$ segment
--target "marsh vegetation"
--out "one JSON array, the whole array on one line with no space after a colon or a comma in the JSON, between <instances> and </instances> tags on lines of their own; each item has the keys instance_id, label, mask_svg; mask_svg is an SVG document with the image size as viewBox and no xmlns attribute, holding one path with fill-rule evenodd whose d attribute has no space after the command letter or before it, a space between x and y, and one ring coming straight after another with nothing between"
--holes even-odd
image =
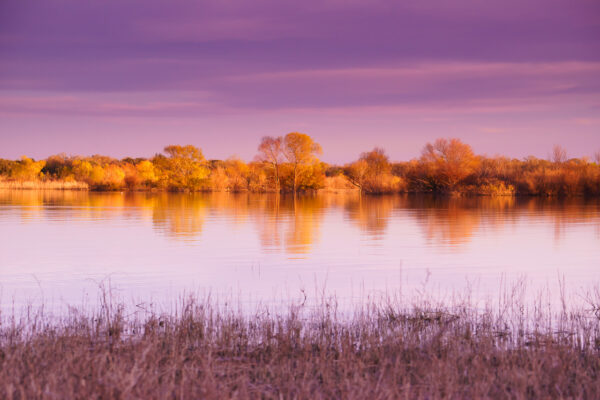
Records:
<instances>
[{"instance_id":1,"label":"marsh vegetation","mask_svg":"<svg viewBox=\"0 0 600 400\"><path fill-rule=\"evenodd\" d=\"M49 317L41 309L11 316L4 315L0 331L0 396L7 399L104 398L126 399L203 398L207 399L246 398L284 399L301 398L387 399L396 398L592 398L600 391L600 311L597 290L581 308L549 309L542 298L528 306L520 300L518 287L514 287L493 306L474 305L463 299L446 306L425 299L409 302L390 299L363 305L345 314L338 310L335 299L322 298L318 305L309 307L302 301L292 302L287 312L275 313L259 308L253 313L242 312L208 298L184 298L170 312L158 312L141 303L131 308L105 299L96 311L71 309L69 314L60 318Z\"/></svg>"},{"instance_id":2,"label":"marsh vegetation","mask_svg":"<svg viewBox=\"0 0 600 400\"><path fill-rule=\"evenodd\" d=\"M253 161L247 162L235 157L224 160L207 160L200 149L191 145L170 145L150 159L138 158L125 158L120 160L98 155L88 157L56 155L37 161L24 156L21 160L0 160L0 188L40 188L111 190L227 191L236 192L303 192L324 189L333 191L356 190L366 193L424 193L498 195L578 196L600 196L600 153L593 158L568 158L565 148L556 145L547 159L541 159L531 156L524 159L512 159L501 156L490 157L475 154L470 146L457 139L439 139L424 146L420 157L404 162L391 162L384 149L378 148L362 153L358 160L344 165L330 165L318 159L322 147L306 134L294 132L281 137L264 137L259 144L257 155Z\"/></svg>"}]
</instances>

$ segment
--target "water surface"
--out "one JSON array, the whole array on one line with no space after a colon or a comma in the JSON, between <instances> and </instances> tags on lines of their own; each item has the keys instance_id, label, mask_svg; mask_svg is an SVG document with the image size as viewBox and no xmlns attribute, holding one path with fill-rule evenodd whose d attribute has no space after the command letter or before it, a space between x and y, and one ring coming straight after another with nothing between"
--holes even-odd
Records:
<instances>
[{"instance_id":1,"label":"water surface","mask_svg":"<svg viewBox=\"0 0 600 400\"><path fill-rule=\"evenodd\" d=\"M338 298L360 303L369 295L412 291L461 294L470 289L479 297L496 296L503 282L525 279L536 288L546 287L555 292L561 276L575 295L600 281L600 204L597 200L496 197L442 198L409 195L368 197L351 194L323 194L299 197L253 194L98 193L59 191L0 191L0 277L3 308L24 303L78 304L95 297L98 287L109 282L121 298L142 301L171 299L184 292L209 293L214 297L236 298L251 302L268 302L334 293Z\"/></svg>"}]
</instances>

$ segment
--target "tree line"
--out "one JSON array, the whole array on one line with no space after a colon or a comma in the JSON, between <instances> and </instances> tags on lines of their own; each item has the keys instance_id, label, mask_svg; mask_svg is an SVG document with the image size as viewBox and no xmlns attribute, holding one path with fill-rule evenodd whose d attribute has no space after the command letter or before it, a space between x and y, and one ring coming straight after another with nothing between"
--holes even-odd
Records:
<instances>
[{"instance_id":1,"label":"tree line","mask_svg":"<svg viewBox=\"0 0 600 400\"><path fill-rule=\"evenodd\" d=\"M463 193L493 195L600 195L600 152L591 160L587 158L568 158L564 148L556 145L547 160L531 156L521 159L511 159L503 156L489 157L475 154L470 146L457 139L439 139L425 145L419 157L405 162L392 162L381 147L362 153L356 161L343 165L330 165L318 159L323 149L309 135L293 132L281 137L266 136L261 139L255 159L249 163L235 157L224 160L207 160L200 149L191 145L170 145L151 158L125 158L120 160L98 155L88 157L56 155L37 161L24 156L19 160L0 159L0 182L83 182L92 190L139 190L263 192L304 192L322 189L341 190L353 189L366 193L376 194L409 192L428 193Z\"/></svg>"}]
</instances>

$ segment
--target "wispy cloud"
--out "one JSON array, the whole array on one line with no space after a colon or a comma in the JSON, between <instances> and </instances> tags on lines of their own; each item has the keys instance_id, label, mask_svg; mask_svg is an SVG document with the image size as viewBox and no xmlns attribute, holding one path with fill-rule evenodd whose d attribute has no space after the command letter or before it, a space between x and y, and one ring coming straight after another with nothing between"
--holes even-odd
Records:
<instances>
[{"instance_id":1,"label":"wispy cloud","mask_svg":"<svg viewBox=\"0 0 600 400\"><path fill-rule=\"evenodd\" d=\"M600 125L600 118L592 117L588 118L576 118L573 120L575 124L579 125L588 126L596 126Z\"/></svg>"},{"instance_id":2,"label":"wispy cloud","mask_svg":"<svg viewBox=\"0 0 600 400\"><path fill-rule=\"evenodd\" d=\"M456 113L468 114L514 112L544 112L565 104L574 104L583 110L600 106L600 62L512 63L454 62L420 62L385 67L302 70L240 74L206 78L201 77L188 81L185 89L168 91L62 92L50 91L33 93L18 91L4 92L0 98L3 113L48 113L132 116L136 117L187 116L268 111L273 110L324 112L338 114L348 112L433 114Z\"/></svg>"}]
</instances>

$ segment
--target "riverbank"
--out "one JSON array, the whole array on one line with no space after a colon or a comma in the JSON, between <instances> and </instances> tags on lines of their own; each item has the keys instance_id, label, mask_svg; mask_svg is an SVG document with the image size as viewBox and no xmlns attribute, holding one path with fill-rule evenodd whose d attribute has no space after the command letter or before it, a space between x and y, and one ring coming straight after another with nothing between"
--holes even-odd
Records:
<instances>
[{"instance_id":1,"label":"riverbank","mask_svg":"<svg viewBox=\"0 0 600 400\"><path fill-rule=\"evenodd\" d=\"M0 160L0 187L29 189L53 187L57 189L82 189L86 186L92 191L175 191L190 192L213 191L267 193L275 192L290 193L322 191L358 191L369 194L422 193L457 196L476 195L511 196L515 195L552 196L577 196L600 197L600 153L593 163L589 158L567 158L564 149L557 147L550 161L530 156L520 160L497 156L475 155L470 146L456 139L439 139L425 146L420 158L401 162L391 162L383 149L377 148L361 154L359 160L343 165L333 165L320 161L315 154L320 147L306 135L291 132L287 137L305 140L313 145L304 148L302 156L283 151L278 145L272 148L267 145L285 142L284 138L264 138L255 161L247 162L235 157L225 160L205 159L200 149L190 145L164 147L164 153L148 159L127 157L119 160L106 156L96 155L88 157L57 155L36 161L25 156L20 160Z\"/></svg>"},{"instance_id":2,"label":"riverbank","mask_svg":"<svg viewBox=\"0 0 600 400\"><path fill-rule=\"evenodd\" d=\"M433 191L415 191L407 190L391 192L378 193L364 192L339 176L334 178L325 178L325 186L318 189L302 190L297 193L302 194L315 194L319 193L344 194L362 194L374 196L396 194L429 195L448 197L467 197L472 196L499 197L597 197L596 195L587 193L568 193L552 191L544 193L520 193L511 188L503 186L494 187L484 186L480 187L470 186L462 190L437 192ZM0 190L53 190L103 192L156 193L208 193L212 192L219 193L277 193L273 190L237 190L218 188L206 188L197 190L148 187L122 188L108 188L90 187L86 182L57 180L37 181L0 180ZM292 194L283 190L280 194Z\"/></svg>"},{"instance_id":3,"label":"riverbank","mask_svg":"<svg viewBox=\"0 0 600 400\"><path fill-rule=\"evenodd\" d=\"M292 306L285 315L277 315L264 310L250 316L207 302L190 299L170 314L154 313L139 305L131 314L123 306L106 304L94 313L71 309L71 315L57 321L44 316L43 312L30 312L20 318L6 318L0 329L0 397L5 398L203 398L208 399L239 398L342 398L347 399L436 398L590 398L600 391L600 322L597 304L587 311L568 310L552 315L540 308L528 309L513 300L494 310L478 310L466 304L452 308L427 305L404 307L392 304L371 305L358 309L348 317L340 317L333 301L308 311L301 304Z\"/></svg>"}]
</instances>

